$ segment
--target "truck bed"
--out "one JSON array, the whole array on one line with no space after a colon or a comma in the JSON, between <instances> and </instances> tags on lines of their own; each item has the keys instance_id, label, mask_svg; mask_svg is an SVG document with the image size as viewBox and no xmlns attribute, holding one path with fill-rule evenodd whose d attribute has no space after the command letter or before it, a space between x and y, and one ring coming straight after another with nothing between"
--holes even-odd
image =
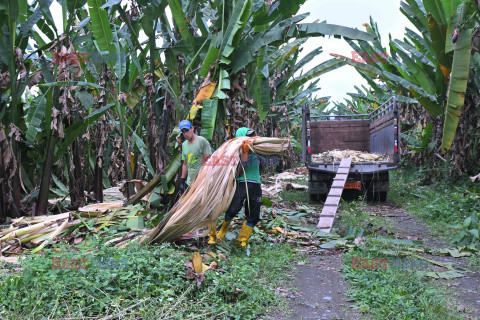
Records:
<instances>
[{"instance_id":1,"label":"truck bed","mask_svg":"<svg viewBox=\"0 0 480 320\"><path fill-rule=\"evenodd\" d=\"M333 150L354 150L376 154L383 154L388 156L388 160L384 161L360 162L352 162L350 173L370 173L396 169L399 160L398 139L399 135L398 112L394 97L370 114L359 114L335 116L327 115L316 117L310 117L308 106L304 110L303 142L304 148L304 160L308 169L334 173L337 169L339 163L328 162L315 162L311 155Z\"/></svg>"},{"instance_id":2,"label":"truck bed","mask_svg":"<svg viewBox=\"0 0 480 320\"><path fill-rule=\"evenodd\" d=\"M371 173L385 171L393 170L397 168L397 165L393 159L393 155L389 160L385 161L363 162L352 162L350 172L353 173ZM306 167L310 170L315 170L323 172L336 172L340 163L338 162L309 162Z\"/></svg>"}]
</instances>

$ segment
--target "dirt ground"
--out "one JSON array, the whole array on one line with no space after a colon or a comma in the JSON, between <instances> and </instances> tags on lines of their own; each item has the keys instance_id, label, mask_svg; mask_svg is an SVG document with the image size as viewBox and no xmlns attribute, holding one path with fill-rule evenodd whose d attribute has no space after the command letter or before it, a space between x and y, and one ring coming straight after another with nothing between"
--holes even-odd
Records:
<instances>
[{"instance_id":1,"label":"dirt ground","mask_svg":"<svg viewBox=\"0 0 480 320\"><path fill-rule=\"evenodd\" d=\"M343 280L340 271L342 267L342 256L340 251L330 250L321 250L318 255L310 255L307 260L307 264L298 267L298 271L294 281L295 285L298 289L290 299L288 311L282 319L300 320L321 319L362 319L363 317L357 312L354 303L349 300L344 294L347 289L347 285Z\"/></svg>"},{"instance_id":2,"label":"dirt ground","mask_svg":"<svg viewBox=\"0 0 480 320\"><path fill-rule=\"evenodd\" d=\"M361 319L369 317L357 311L354 302L349 300L345 295L349 285L343 281L341 270L342 266L342 251L320 249L316 255L309 254L306 264L297 266L295 275L292 281L293 290L286 296L288 306L284 312L274 314L269 317L275 319L302 320L319 319ZM465 319L480 319L480 272L471 268L465 258L454 258L450 256L443 256L422 254L427 258L442 262L451 262L455 268L462 268L472 271L465 273L465 277L446 280L435 279L454 292L454 296L457 301L458 311L465 315ZM368 206L364 209L390 221L391 230L397 238L403 239L422 240L426 248L444 248L448 247L441 239L430 234L422 222L406 213L400 206L392 202L385 202ZM433 271L444 271L440 266Z\"/></svg>"}]
</instances>

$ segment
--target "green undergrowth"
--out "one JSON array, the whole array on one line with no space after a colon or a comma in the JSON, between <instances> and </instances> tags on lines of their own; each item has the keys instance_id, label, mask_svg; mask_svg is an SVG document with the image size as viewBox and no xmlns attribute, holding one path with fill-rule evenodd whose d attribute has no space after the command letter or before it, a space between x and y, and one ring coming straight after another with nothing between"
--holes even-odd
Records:
<instances>
[{"instance_id":1,"label":"green undergrowth","mask_svg":"<svg viewBox=\"0 0 480 320\"><path fill-rule=\"evenodd\" d=\"M458 312L449 297L451 296L446 289L441 287L432 280L428 280L424 277L418 276L414 269L392 267L391 262L382 262L386 255L381 252L387 250L392 251L399 250L399 246L379 241L366 239L364 245L356 247L344 255L344 277L351 286L346 295L355 300L361 312L367 313L369 319L465 319ZM378 267L369 269L364 264L362 267L362 262L358 263L358 258L367 260L371 267L376 260L380 261Z\"/></svg>"},{"instance_id":2,"label":"green undergrowth","mask_svg":"<svg viewBox=\"0 0 480 320\"><path fill-rule=\"evenodd\" d=\"M343 255L344 261L343 274L350 287L347 295L356 302L361 312L365 314L367 319L464 319L457 309L451 293L436 280L431 280L426 276L437 272L443 277L456 277L456 270L439 269L427 261L416 256L417 251L423 242L405 239L396 239L391 223L386 219L368 211L364 202L342 202L338 219L333 230L345 240L336 244L348 249L347 253Z\"/></svg>"},{"instance_id":3,"label":"green undergrowth","mask_svg":"<svg viewBox=\"0 0 480 320\"><path fill-rule=\"evenodd\" d=\"M446 178L433 180L426 177L428 172L420 170L404 170L393 173L391 179L391 190L389 194L389 199L398 203L410 213L418 217L427 223L431 232L441 236L451 245L470 246L475 250L480 250L480 184L471 182L467 175L457 179Z\"/></svg>"},{"instance_id":4,"label":"green undergrowth","mask_svg":"<svg viewBox=\"0 0 480 320\"><path fill-rule=\"evenodd\" d=\"M308 192L304 190L282 190L279 194L280 198L285 202L293 203L293 202L309 204L317 204L319 203L312 202L309 198Z\"/></svg>"},{"instance_id":5,"label":"green undergrowth","mask_svg":"<svg viewBox=\"0 0 480 320\"><path fill-rule=\"evenodd\" d=\"M333 232L340 235L348 237L359 237L365 235L372 234L382 230L390 233L391 226L391 222L375 215L374 213L370 213L364 210L365 206L364 202L360 200L351 202L344 201L342 200L340 204L338 218L335 222L333 228Z\"/></svg>"},{"instance_id":6,"label":"green undergrowth","mask_svg":"<svg viewBox=\"0 0 480 320\"><path fill-rule=\"evenodd\" d=\"M108 315L113 318L172 319L188 319L192 318L209 319L252 319L266 312L267 307L281 304L282 300L275 293L275 288L289 279L286 270L296 258L294 250L286 244L253 241L247 249L228 245L222 246L225 259L219 255L203 262L208 265L216 261L218 268L205 271L205 279L198 288L197 282L185 278L187 267L183 265L194 255L187 247L168 244L149 246L132 245L122 250L106 247L99 241L92 251L92 246L75 251L69 246L56 245L40 254L27 256L21 263L22 271L9 273L0 280L0 319L40 319L65 317L72 318L100 318ZM67 265L60 269L52 269L52 259L67 260ZM69 269L68 264L78 266L73 263L74 259L82 261L79 268ZM208 247L199 251L205 253Z\"/></svg>"}]
</instances>

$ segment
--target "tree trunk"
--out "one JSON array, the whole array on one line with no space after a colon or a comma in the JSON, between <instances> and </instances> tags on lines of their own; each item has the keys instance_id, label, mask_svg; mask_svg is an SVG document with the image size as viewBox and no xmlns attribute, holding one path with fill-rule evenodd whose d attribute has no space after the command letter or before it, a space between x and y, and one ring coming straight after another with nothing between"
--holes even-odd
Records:
<instances>
[{"instance_id":1,"label":"tree trunk","mask_svg":"<svg viewBox=\"0 0 480 320\"><path fill-rule=\"evenodd\" d=\"M85 172L83 162L84 148L82 138L78 138L72 143L71 150L72 155L70 159L73 170L70 170L69 188L71 201L71 207L75 209L85 206L86 202L85 195Z\"/></svg>"},{"instance_id":2,"label":"tree trunk","mask_svg":"<svg viewBox=\"0 0 480 320\"><path fill-rule=\"evenodd\" d=\"M38 196L36 205L32 212L32 216L39 215L44 215L47 213L48 199L50 183L52 172L53 162L55 147L56 143L58 139L57 133L52 133L49 139L43 170L43 172L40 189Z\"/></svg>"}]
</instances>

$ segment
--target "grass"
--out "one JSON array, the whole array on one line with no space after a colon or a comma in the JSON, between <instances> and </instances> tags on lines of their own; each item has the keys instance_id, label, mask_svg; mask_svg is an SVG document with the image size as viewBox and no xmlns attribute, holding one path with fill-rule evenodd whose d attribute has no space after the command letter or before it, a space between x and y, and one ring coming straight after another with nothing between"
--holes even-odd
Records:
<instances>
[{"instance_id":1,"label":"grass","mask_svg":"<svg viewBox=\"0 0 480 320\"><path fill-rule=\"evenodd\" d=\"M362 201L347 202L342 200L340 204L338 218L335 222L333 228L333 232L346 237L358 237L364 235L369 235L383 229L389 233L391 229L391 222L366 211L365 203Z\"/></svg>"},{"instance_id":2,"label":"grass","mask_svg":"<svg viewBox=\"0 0 480 320\"><path fill-rule=\"evenodd\" d=\"M462 315L458 314L449 296L452 296L444 288L440 288L432 281L426 281L411 271L394 268L382 269L352 269L352 257L359 257L363 259L386 258L380 252L386 248L392 250L392 246L383 245L367 240L364 246L360 246L344 255L344 261L345 265L343 269L344 277L352 287L346 294L356 301L361 312L368 313L370 319L464 319Z\"/></svg>"},{"instance_id":3,"label":"grass","mask_svg":"<svg viewBox=\"0 0 480 320\"><path fill-rule=\"evenodd\" d=\"M267 242L267 236L257 230L252 236L247 248L236 248L231 241L238 233L238 227L227 235L228 240L213 250L225 255L227 262L219 256L204 261L207 265L216 261L218 269L206 271L203 283L198 288L195 281L184 278L187 269L184 265L193 255L192 250L203 254L209 249L194 242L186 246L167 244L155 246L132 246L122 250L104 247L105 239L96 240L89 237L74 250L69 245L58 245L44 250L43 254L28 256L22 263L23 271L7 270L7 275L0 279L0 318L14 319L69 318L101 318L107 316L114 318L171 319L197 318L204 319L254 319L268 317L273 310L286 309L289 304L275 292L276 288L296 284L291 282L292 266L305 259L288 244ZM446 289L408 270L389 269L385 270L352 269L352 257L371 259L398 252L405 248L400 245L377 239L375 235L393 230L388 220L367 211L365 203L361 201L348 202L342 201L339 216L332 230L352 243L353 239L363 237L363 244L349 246L349 251L344 254L344 277L350 285L349 296L356 301L362 311L373 319L461 319ZM460 226L472 213L480 212L477 189L466 181L456 185L444 180L427 184L420 174L413 172L392 174L390 198L440 231L451 242L454 238L448 232L465 233L469 230ZM262 225L268 229L278 227L290 229L298 212L277 211L273 208L264 208ZM52 269L52 258L67 259L88 259L87 269ZM279 193L284 202L312 205L307 192L299 189ZM480 267L480 257L474 255L468 259L472 266ZM98 263L100 258L115 262L111 265Z\"/></svg>"},{"instance_id":4,"label":"grass","mask_svg":"<svg viewBox=\"0 0 480 320\"><path fill-rule=\"evenodd\" d=\"M304 190L282 190L279 194L280 198L283 199L284 202L288 202L293 203L293 202L309 204L317 204L319 203L312 202L309 198L308 192Z\"/></svg>"},{"instance_id":5,"label":"grass","mask_svg":"<svg viewBox=\"0 0 480 320\"><path fill-rule=\"evenodd\" d=\"M480 203L479 199L480 191L478 184L471 183L467 176L454 181L447 178L434 181L425 178L425 173L421 171L402 170L392 174L391 181L391 191L389 195L389 199L401 204L409 213L413 214L428 223L430 231L434 234L440 235L449 242L453 243L461 234L463 222L473 214L480 215Z\"/></svg>"},{"instance_id":6,"label":"grass","mask_svg":"<svg viewBox=\"0 0 480 320\"><path fill-rule=\"evenodd\" d=\"M94 253L86 249L74 252L70 246L59 246L45 250L44 254L28 256L22 263L23 271L16 273L12 271L0 281L0 318L13 319L31 319L68 317L89 317L98 318L108 315L115 317L153 319L215 318L220 319L252 319L266 313L266 308L282 304L281 298L275 294L275 288L289 279L286 271L296 258L295 253L288 245L254 241L248 250L233 247L224 253L228 261L218 258L207 261L207 265L215 260L220 268L205 272L205 280L199 288L193 280L184 279L186 269L184 265L193 255L186 247L164 244L157 246L132 246L122 250L107 248L98 242ZM65 260L79 259L88 259L87 269L52 269L52 260L55 256ZM103 257L120 263L111 267L93 263L94 257Z\"/></svg>"},{"instance_id":7,"label":"grass","mask_svg":"<svg viewBox=\"0 0 480 320\"><path fill-rule=\"evenodd\" d=\"M362 269L352 268L352 258L357 257L363 259L386 258L397 255L402 251L407 250L406 246L389 242L388 235L392 228L392 224L385 219L367 211L363 202L342 202L338 219L334 226L334 231L347 239L363 237L363 244L350 245L350 249L344 256L344 267L342 271L345 279L351 285L347 295L355 301L363 313L367 314L367 319L464 319L464 315L460 314L455 305L450 289L438 284L438 280L429 280L413 270L393 268L384 269ZM397 179L389 198L406 205L411 211L414 207L417 211L428 222L435 221L435 225L447 226L450 221L455 221L451 215L439 222L428 214L431 210L425 208L428 204L427 198L432 196L432 190L427 187L418 191L413 181L406 181L394 176L392 180ZM408 192L414 190L422 194L423 203L416 204L417 198ZM377 232L381 229L387 230L387 235L382 235L383 240L377 238ZM447 200L447 196L437 195L438 203L442 203ZM464 216L458 213L456 222L461 222ZM478 263L478 256L470 259L472 264ZM402 189L402 183L407 183L406 187Z\"/></svg>"}]
</instances>

